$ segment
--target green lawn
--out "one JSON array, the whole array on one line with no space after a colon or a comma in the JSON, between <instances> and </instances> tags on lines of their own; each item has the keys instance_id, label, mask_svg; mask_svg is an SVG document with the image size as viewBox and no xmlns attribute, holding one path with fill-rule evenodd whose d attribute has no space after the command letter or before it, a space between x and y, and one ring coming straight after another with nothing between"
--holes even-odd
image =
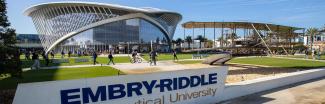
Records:
<instances>
[{"instance_id":1,"label":"green lawn","mask_svg":"<svg viewBox=\"0 0 325 104\"><path fill-rule=\"evenodd\" d=\"M90 59L93 59L89 56L84 56L81 58L89 58L89 62L85 62L75 63L75 58L69 58L69 63L62 63L58 64L50 63L49 66L63 66L80 65L93 64L92 60ZM130 59L128 56L122 56L120 57L114 57L114 62L117 63L128 63ZM33 62L32 60L27 60L21 56L22 66L23 68L27 68L32 67L30 66L34 63ZM108 60L108 58L104 57L98 57L97 60L100 64L107 64ZM40 57L41 66L45 66L45 61L41 58ZM66 57L65 59L67 59Z\"/></svg>"},{"instance_id":2,"label":"green lawn","mask_svg":"<svg viewBox=\"0 0 325 104\"><path fill-rule=\"evenodd\" d=\"M175 63L182 64L193 64L202 63L202 60L186 60L184 61L175 61Z\"/></svg>"},{"instance_id":3,"label":"green lawn","mask_svg":"<svg viewBox=\"0 0 325 104\"><path fill-rule=\"evenodd\" d=\"M303 69L308 68L312 68L325 67L325 62L312 61L304 60L287 59L281 58L262 57L248 57L246 58L234 58L229 61L229 62L233 63L248 64L259 65L272 66L276 67L291 68L301 68Z\"/></svg>"},{"instance_id":4,"label":"green lawn","mask_svg":"<svg viewBox=\"0 0 325 104\"><path fill-rule=\"evenodd\" d=\"M159 61L164 60L173 60L173 54L171 53L166 54L168 53L160 53L162 54L158 54L157 60ZM192 54L185 54L181 53L183 54L177 54L178 59L192 59ZM144 56L142 56L145 60L149 60L149 53L145 53L141 54Z\"/></svg>"},{"instance_id":5,"label":"green lawn","mask_svg":"<svg viewBox=\"0 0 325 104\"><path fill-rule=\"evenodd\" d=\"M12 89L16 88L18 82L19 83L39 82L46 81L63 80L76 79L85 78L89 78L105 76L114 76L119 74L117 73L123 74L123 73L118 71L118 70L108 66L99 66L95 67L91 67L73 68L51 69L37 70L31 70L23 72L23 79L13 78L9 76L5 77L0 77L0 90L3 89Z\"/></svg>"}]
</instances>

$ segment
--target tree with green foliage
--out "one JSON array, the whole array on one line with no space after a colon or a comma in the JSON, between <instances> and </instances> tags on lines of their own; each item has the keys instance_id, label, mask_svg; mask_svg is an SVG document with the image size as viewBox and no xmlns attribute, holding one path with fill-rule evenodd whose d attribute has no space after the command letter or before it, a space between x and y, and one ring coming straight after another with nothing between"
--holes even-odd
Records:
<instances>
[{"instance_id":1,"label":"tree with green foliage","mask_svg":"<svg viewBox=\"0 0 325 104\"><path fill-rule=\"evenodd\" d=\"M174 50L175 49L174 45L179 46L181 45L179 44L183 43L183 40L181 38L177 38L176 40L172 40L172 45Z\"/></svg>"},{"instance_id":2,"label":"tree with green foliage","mask_svg":"<svg viewBox=\"0 0 325 104\"><path fill-rule=\"evenodd\" d=\"M220 47L223 46L226 41L227 43L227 40L222 37L220 37L216 40L218 40L220 44Z\"/></svg>"},{"instance_id":3,"label":"tree with green foliage","mask_svg":"<svg viewBox=\"0 0 325 104\"><path fill-rule=\"evenodd\" d=\"M231 41L231 46L234 47L235 46L234 41L234 40L239 38L239 36L235 33L230 33L227 38L227 40L230 39Z\"/></svg>"},{"instance_id":4,"label":"tree with green foliage","mask_svg":"<svg viewBox=\"0 0 325 104\"><path fill-rule=\"evenodd\" d=\"M207 48L212 48L214 44L213 40L207 40L205 46Z\"/></svg>"},{"instance_id":5,"label":"tree with green foliage","mask_svg":"<svg viewBox=\"0 0 325 104\"><path fill-rule=\"evenodd\" d=\"M10 24L8 20L6 6L5 0L0 0L0 75L5 74L11 74L11 76L17 77L21 77L21 71L22 73L21 66L19 56L19 49L15 46L16 40L16 34L14 29L10 28Z\"/></svg>"},{"instance_id":6,"label":"tree with green foliage","mask_svg":"<svg viewBox=\"0 0 325 104\"><path fill-rule=\"evenodd\" d=\"M201 35L198 35L196 39L197 40L199 40L199 48L203 48L201 46L201 43L206 41L207 39Z\"/></svg>"},{"instance_id":7,"label":"tree with green foliage","mask_svg":"<svg viewBox=\"0 0 325 104\"><path fill-rule=\"evenodd\" d=\"M310 49L312 50L314 39L315 36L319 34L319 32L317 28L312 28L314 27L307 29L307 34L309 34L310 38Z\"/></svg>"},{"instance_id":8,"label":"tree with green foliage","mask_svg":"<svg viewBox=\"0 0 325 104\"><path fill-rule=\"evenodd\" d=\"M188 49L190 49L190 45L192 42L193 41L191 36L187 36L184 41L187 42L188 46Z\"/></svg>"},{"instance_id":9,"label":"tree with green foliage","mask_svg":"<svg viewBox=\"0 0 325 104\"><path fill-rule=\"evenodd\" d=\"M184 42L183 41L181 38L177 38L176 41L176 45L178 46L182 45L180 44Z\"/></svg>"}]
</instances>

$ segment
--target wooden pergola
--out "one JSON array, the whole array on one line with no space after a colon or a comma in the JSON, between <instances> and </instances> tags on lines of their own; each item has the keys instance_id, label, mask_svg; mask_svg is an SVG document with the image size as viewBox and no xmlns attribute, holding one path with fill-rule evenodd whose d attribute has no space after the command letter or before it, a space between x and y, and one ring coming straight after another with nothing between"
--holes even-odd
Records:
<instances>
[{"instance_id":1,"label":"wooden pergola","mask_svg":"<svg viewBox=\"0 0 325 104\"><path fill-rule=\"evenodd\" d=\"M288 26L273 24L268 23L246 22L195 22L191 21L189 22L183 23L182 26L184 29L184 40L185 38L185 33L186 29L192 29L192 36L194 39L195 31L194 29L204 29L203 37L206 37L206 29L209 28L213 28L213 35L214 41L212 42L215 42L216 38L216 29L221 29L221 39L224 39L226 34L229 34L225 32L225 28L226 29L230 30L230 34L231 33L237 34L237 30L239 29L243 30L244 38L244 40L249 40L250 35L251 36L256 36L260 40L254 40L257 41L261 41L255 45L259 45L263 44L263 45L267 50L269 55L273 55L274 53L272 49L279 46L284 50L287 55L288 53L286 49L287 48L291 48L294 43L291 41L293 40L300 36L303 36L305 33L305 29L303 28ZM214 47L215 43L213 43L213 48L231 48L235 48L232 41L232 46L227 46L225 47L223 41L220 41L220 47ZM270 40L279 40L276 44ZM281 40L287 40L285 41L279 41ZM296 31L301 31L299 32ZM248 47L251 48L253 47ZM257 47L260 48L262 47Z\"/></svg>"}]
</instances>

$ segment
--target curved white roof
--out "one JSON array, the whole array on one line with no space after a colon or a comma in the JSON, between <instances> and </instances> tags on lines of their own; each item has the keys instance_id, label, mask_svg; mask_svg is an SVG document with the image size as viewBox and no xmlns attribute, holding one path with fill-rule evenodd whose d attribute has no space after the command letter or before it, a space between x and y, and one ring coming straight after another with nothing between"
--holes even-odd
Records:
<instances>
[{"instance_id":1,"label":"curved white roof","mask_svg":"<svg viewBox=\"0 0 325 104\"><path fill-rule=\"evenodd\" d=\"M169 13L176 14L182 16L179 13L166 10L158 9L159 8L145 7L139 8L126 6L115 4L100 3L96 2L91 2L73 1L63 1L61 2L50 2L38 4L31 6L24 11L24 15L28 16L34 11L40 9L44 7L52 6L67 5L92 5L103 6L118 9L129 11L139 12L150 13Z\"/></svg>"},{"instance_id":2,"label":"curved white roof","mask_svg":"<svg viewBox=\"0 0 325 104\"><path fill-rule=\"evenodd\" d=\"M78 34L79 33L95 27L100 25L123 20L135 18L139 18L144 19L148 21L156 26L165 34L167 39L169 39L173 37L176 27L182 18L182 16L178 13L160 9L149 7L138 8L119 5L115 4L111 4L91 2L66 1L64 2L54 2L44 3L32 6L26 9L24 13L26 15L32 17L35 26L39 34L43 34L40 37L42 45L47 52L53 48L58 44L68 38Z\"/></svg>"}]
</instances>

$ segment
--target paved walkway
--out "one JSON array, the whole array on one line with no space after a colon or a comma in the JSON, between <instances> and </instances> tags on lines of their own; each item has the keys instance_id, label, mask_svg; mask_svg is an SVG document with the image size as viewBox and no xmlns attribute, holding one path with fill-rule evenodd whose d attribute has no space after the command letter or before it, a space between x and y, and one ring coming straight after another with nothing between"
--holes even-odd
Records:
<instances>
[{"instance_id":1,"label":"paved walkway","mask_svg":"<svg viewBox=\"0 0 325 104\"><path fill-rule=\"evenodd\" d=\"M39 69L51 69L66 68L73 68L86 67L101 66L110 66L112 65L101 64L91 65L93 64L90 64L86 65L79 65L65 66L56 66L42 67ZM22 70L24 71L31 70L31 68L23 68Z\"/></svg>"},{"instance_id":2,"label":"paved walkway","mask_svg":"<svg viewBox=\"0 0 325 104\"><path fill-rule=\"evenodd\" d=\"M303 82L296 84L283 87L274 89L272 90L259 93L239 98L224 102L221 104L325 104L325 77L317 79Z\"/></svg>"},{"instance_id":3,"label":"paved walkway","mask_svg":"<svg viewBox=\"0 0 325 104\"><path fill-rule=\"evenodd\" d=\"M117 63L114 65L99 64L93 65L92 64L82 65L63 66L55 66L45 67L41 67L41 69L50 69L67 68L73 68L84 67L103 66L110 66L114 68L118 69L128 74L134 74L145 73L161 71L166 71L179 70L195 68L201 68L212 67L212 66L201 64L197 64L185 65L174 63L173 61L169 60L167 61L157 61L157 65L155 66L150 66L150 64L148 62L144 61L141 63L134 63L136 64L128 63ZM182 60L178 60L180 61L191 60L197 60L199 59L186 59ZM23 71L32 70L29 68L23 68ZM202 60L203 59L201 59L198 60Z\"/></svg>"},{"instance_id":4,"label":"paved walkway","mask_svg":"<svg viewBox=\"0 0 325 104\"><path fill-rule=\"evenodd\" d=\"M129 63L113 65L112 67L113 67L122 71L128 74L137 74L148 73L164 71L169 71L180 70L191 69L206 68L215 67L217 66L213 66L202 64L190 64L186 65L174 63L173 61L158 61L156 66L150 66L150 64L148 62L142 63L129 64Z\"/></svg>"},{"instance_id":5,"label":"paved walkway","mask_svg":"<svg viewBox=\"0 0 325 104\"><path fill-rule=\"evenodd\" d=\"M250 58L263 57L277 58L287 59L300 60L314 61L323 62L325 62L325 60L316 60L312 59L298 58L287 57L275 56L270 57L272 56L243 56L241 57L235 57L238 58Z\"/></svg>"}]
</instances>

